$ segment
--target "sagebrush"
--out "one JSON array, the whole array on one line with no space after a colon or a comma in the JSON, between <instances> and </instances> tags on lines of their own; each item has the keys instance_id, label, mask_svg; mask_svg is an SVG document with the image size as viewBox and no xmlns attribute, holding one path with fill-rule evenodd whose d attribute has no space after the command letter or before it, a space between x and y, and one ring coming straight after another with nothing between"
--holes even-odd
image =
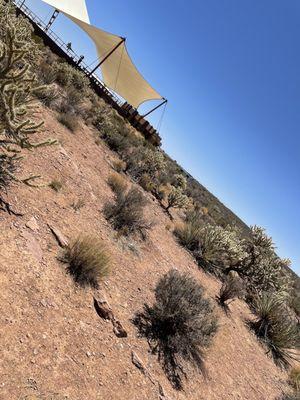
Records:
<instances>
[{"instance_id":1,"label":"sagebrush","mask_svg":"<svg viewBox=\"0 0 300 400\"><path fill-rule=\"evenodd\" d=\"M151 306L145 304L143 311L136 314L134 322L138 328L140 335L146 337L150 345L153 352L158 354L158 357L168 378L174 387L178 389L182 388L182 381L183 377L187 377L184 367L186 363L190 363L199 370L205 373L204 361L204 351L210 344L217 330L217 319L214 314L212 305L210 301L204 297L204 289L189 275L180 273L176 270L172 270L160 279L155 289L155 303Z\"/></svg>"}]
</instances>

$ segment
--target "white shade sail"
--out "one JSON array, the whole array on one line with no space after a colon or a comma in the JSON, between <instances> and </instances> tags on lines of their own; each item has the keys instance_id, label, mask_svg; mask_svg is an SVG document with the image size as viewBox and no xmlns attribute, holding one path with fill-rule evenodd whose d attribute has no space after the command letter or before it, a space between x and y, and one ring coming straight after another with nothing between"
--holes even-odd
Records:
<instances>
[{"instance_id":1,"label":"white shade sail","mask_svg":"<svg viewBox=\"0 0 300 400\"><path fill-rule=\"evenodd\" d=\"M162 97L144 78L140 73L132 61L128 52L124 41L104 62L101 66L103 82L108 87L120 95L130 104L136 108L146 100L161 99ZM95 44L99 57L100 61L114 49L120 42L122 38L116 35L104 31L90 24L85 2L84 0L42 0L64 13L69 18L88 34Z\"/></svg>"},{"instance_id":2,"label":"white shade sail","mask_svg":"<svg viewBox=\"0 0 300 400\"><path fill-rule=\"evenodd\" d=\"M50 5L58 10L63 12L78 19L79 20L83 21L86 23L90 23L90 22L86 5L85 0L42 0L46 3Z\"/></svg>"}]
</instances>

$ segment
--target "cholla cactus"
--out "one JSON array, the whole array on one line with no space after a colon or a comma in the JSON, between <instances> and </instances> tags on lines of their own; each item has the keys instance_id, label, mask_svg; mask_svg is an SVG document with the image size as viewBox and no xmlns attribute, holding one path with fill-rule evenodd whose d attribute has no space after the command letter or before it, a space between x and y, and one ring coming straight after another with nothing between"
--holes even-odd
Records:
<instances>
[{"instance_id":1,"label":"cholla cactus","mask_svg":"<svg viewBox=\"0 0 300 400\"><path fill-rule=\"evenodd\" d=\"M246 279L249 293L260 295L263 291L276 292L278 297L287 298L289 292L291 287L291 282L288 276L287 271L291 263L289 259L282 259L275 254L275 246L271 237L268 236L263 228L254 225L251 229L251 236L246 244L247 256L242 263L240 271Z\"/></svg>"},{"instance_id":2,"label":"cholla cactus","mask_svg":"<svg viewBox=\"0 0 300 400\"><path fill-rule=\"evenodd\" d=\"M160 172L165 169L166 163L164 155L158 150L153 150L146 148L144 152L143 153L143 172L146 172L152 178L154 178L158 172Z\"/></svg>"},{"instance_id":3,"label":"cholla cactus","mask_svg":"<svg viewBox=\"0 0 300 400\"><path fill-rule=\"evenodd\" d=\"M203 258L208 262L225 268L225 266L232 265L242 261L247 255L244 246L244 242L240 239L236 228L229 226L225 228L218 226L208 224L200 230L200 238L202 258Z\"/></svg>"},{"instance_id":4,"label":"cholla cactus","mask_svg":"<svg viewBox=\"0 0 300 400\"><path fill-rule=\"evenodd\" d=\"M34 47L33 42L29 39L31 31L22 18L20 19L15 17L12 12L11 6L5 6L1 1L0 6L1 18L1 24L0 37L0 136L1 166L2 184L7 184L9 180L21 181L29 185L36 176L21 179L17 179L13 174L14 167L17 160L21 158L20 151L25 148L30 149L45 145L49 145L56 142L51 139L41 143L35 143L31 142L31 136L39 130L43 122L37 122L31 119L37 110L37 106L33 100L33 93L39 89L35 84L35 76L31 73L29 60L34 52Z\"/></svg>"},{"instance_id":5,"label":"cholla cactus","mask_svg":"<svg viewBox=\"0 0 300 400\"><path fill-rule=\"evenodd\" d=\"M182 189L184 191L186 190L187 186L187 181L185 177L181 174L176 174L178 175L175 175L176 184L175 186Z\"/></svg>"},{"instance_id":6,"label":"cholla cactus","mask_svg":"<svg viewBox=\"0 0 300 400\"><path fill-rule=\"evenodd\" d=\"M189 202L189 197L184 194L182 188L178 187L171 186L170 192L168 193L167 200L167 205L166 209L167 211L171 208L184 208L188 206Z\"/></svg>"}]
</instances>

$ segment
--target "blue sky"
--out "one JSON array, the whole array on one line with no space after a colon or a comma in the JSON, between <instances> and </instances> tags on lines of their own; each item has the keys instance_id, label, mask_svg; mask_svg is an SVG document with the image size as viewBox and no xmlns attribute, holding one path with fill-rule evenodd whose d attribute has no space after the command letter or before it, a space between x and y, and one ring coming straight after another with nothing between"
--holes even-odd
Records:
<instances>
[{"instance_id":1,"label":"blue sky","mask_svg":"<svg viewBox=\"0 0 300 400\"><path fill-rule=\"evenodd\" d=\"M299 180L300 164L300 55L299 47L300 29L300 4L298 0L206 0L180 1L174 0L128 1L114 0L108 1L87 0L91 22L106 30L126 37L128 50L143 74L158 91L169 100L161 131L164 149L223 202L248 224L257 224L265 227L276 243L279 256L292 258L294 270L300 273L300 184ZM61 34L66 41L71 41L75 50L86 55L86 60L93 61L96 57L93 45L85 35L64 17L60 15L54 26L54 30ZM25 1L46 20L51 14L51 9L38 0ZM159 110L150 120L156 125L160 114ZM142 110L152 108L149 104L143 106Z\"/></svg>"}]
</instances>

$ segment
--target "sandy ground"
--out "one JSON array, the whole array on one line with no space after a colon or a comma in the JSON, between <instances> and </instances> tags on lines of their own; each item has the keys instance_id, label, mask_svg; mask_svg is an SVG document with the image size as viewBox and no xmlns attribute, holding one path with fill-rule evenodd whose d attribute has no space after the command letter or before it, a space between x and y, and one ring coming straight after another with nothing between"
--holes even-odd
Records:
<instances>
[{"instance_id":1,"label":"sandy ground","mask_svg":"<svg viewBox=\"0 0 300 400\"><path fill-rule=\"evenodd\" d=\"M15 209L24 213L23 218L0 213L0 335L1 339L0 376L0 400L39 399L68 399L159 400L158 382L162 385L168 398L182 400L275 400L286 387L286 373L276 367L263 348L245 326L245 321L250 315L248 307L241 300L231 304L232 314L230 319L215 305L220 318L220 327L213 344L206 356L207 380L193 370L189 371L189 380L184 382L184 391L175 391L166 378L155 355L150 354L147 340L137 337L137 330L130 321L135 312L141 309L144 303L153 301L153 289L159 277L172 268L190 272L205 288L208 296L214 301L220 287L219 282L199 269L189 254L175 242L172 233L167 230L170 220L150 194L145 218L155 222L147 241L137 243L119 238L104 218L101 211L104 203L112 199L113 195L105 180L112 171L109 160L116 156L103 144L96 145L93 134L85 125L74 134L58 123L53 113L45 109L45 128L41 136L58 138L62 145L37 150L29 154L23 164L22 175L41 173L45 182L57 179L63 182L63 189L57 193L48 187L36 189L23 186L12 186L8 196ZM48 226L49 222L71 240L81 233L92 233L103 239L111 254L113 268L110 276L97 291L77 287L65 270L65 265L56 259L61 251ZM128 333L128 338L118 338L114 335L111 323L100 319L93 306L93 294L106 297ZM151 380L131 363L132 350L138 355L151 375ZM80 199L84 200L84 206L76 212L71 205Z\"/></svg>"}]
</instances>

